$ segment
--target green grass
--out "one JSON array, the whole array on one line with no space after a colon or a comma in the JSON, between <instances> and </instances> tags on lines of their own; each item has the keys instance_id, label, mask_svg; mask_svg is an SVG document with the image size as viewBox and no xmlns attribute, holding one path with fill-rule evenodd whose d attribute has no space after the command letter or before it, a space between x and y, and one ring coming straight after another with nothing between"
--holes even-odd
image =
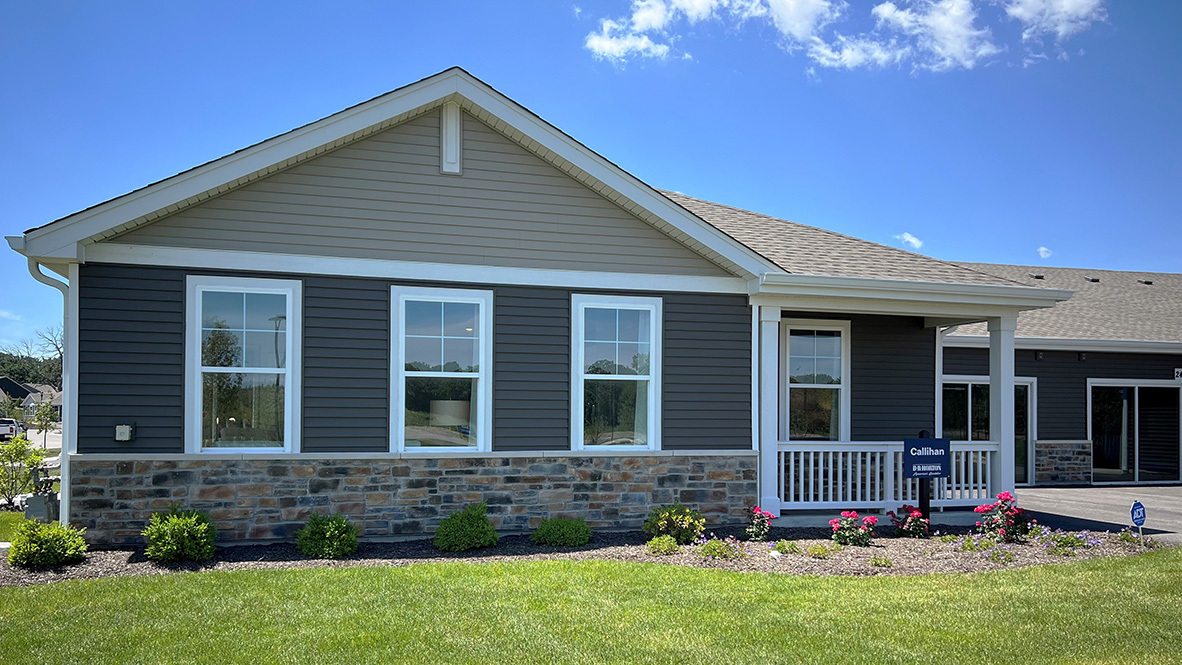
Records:
<instances>
[{"instance_id":1,"label":"green grass","mask_svg":"<svg viewBox=\"0 0 1182 665\"><path fill-rule=\"evenodd\" d=\"M16 511L0 511L0 542L10 542L17 524L24 519L22 512Z\"/></svg>"},{"instance_id":2,"label":"green grass","mask_svg":"<svg viewBox=\"0 0 1182 665\"><path fill-rule=\"evenodd\" d=\"M1182 550L1162 550L1123 559L1096 560L972 575L911 577L827 578L748 574L652 564L555 561L487 564L425 564L403 568L371 567L195 573L59 583L37 587L0 589L0 647L5 665L56 663L638 663L939 662L1182 662L1177 626L1182 613Z\"/></svg>"}]
</instances>

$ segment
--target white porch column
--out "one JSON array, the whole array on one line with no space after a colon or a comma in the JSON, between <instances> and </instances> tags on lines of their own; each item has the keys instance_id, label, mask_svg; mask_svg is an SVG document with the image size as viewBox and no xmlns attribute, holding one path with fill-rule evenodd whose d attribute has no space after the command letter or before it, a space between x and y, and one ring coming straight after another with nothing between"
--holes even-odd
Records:
<instances>
[{"instance_id":1,"label":"white porch column","mask_svg":"<svg viewBox=\"0 0 1182 665\"><path fill-rule=\"evenodd\" d=\"M1017 315L988 318L989 339L990 413L990 439L999 443L1000 449L991 469L990 486L994 494L1004 491L1013 491L1015 484L1015 401L1014 389L1015 367L1015 334Z\"/></svg>"},{"instance_id":2,"label":"white porch column","mask_svg":"<svg viewBox=\"0 0 1182 665\"><path fill-rule=\"evenodd\" d=\"M780 513L780 494L779 490L780 474L778 454L779 430L779 366L781 308L777 307L759 306L759 444L760 454L759 485L760 507L778 517Z\"/></svg>"}]
</instances>

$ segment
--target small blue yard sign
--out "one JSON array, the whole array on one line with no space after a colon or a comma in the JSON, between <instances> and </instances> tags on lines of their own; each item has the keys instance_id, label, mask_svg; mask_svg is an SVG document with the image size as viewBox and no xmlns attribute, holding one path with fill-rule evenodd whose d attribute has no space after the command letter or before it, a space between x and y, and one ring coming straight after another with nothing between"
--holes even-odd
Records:
<instances>
[{"instance_id":1,"label":"small blue yard sign","mask_svg":"<svg viewBox=\"0 0 1182 665\"><path fill-rule=\"evenodd\" d=\"M921 439L908 439L904 441L903 469L905 478L943 478L951 476L950 449L950 438L923 438Z\"/></svg>"},{"instance_id":2,"label":"small blue yard sign","mask_svg":"<svg viewBox=\"0 0 1182 665\"><path fill-rule=\"evenodd\" d=\"M1131 518L1134 526L1139 527L1137 528L1143 527L1146 519L1146 513L1145 508L1141 502L1136 501L1132 504L1131 511Z\"/></svg>"}]
</instances>

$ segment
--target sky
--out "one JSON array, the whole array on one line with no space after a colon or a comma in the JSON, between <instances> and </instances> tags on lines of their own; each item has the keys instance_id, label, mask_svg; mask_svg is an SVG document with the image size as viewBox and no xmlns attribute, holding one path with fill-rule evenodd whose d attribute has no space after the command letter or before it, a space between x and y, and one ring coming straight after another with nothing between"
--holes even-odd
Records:
<instances>
[{"instance_id":1,"label":"sky","mask_svg":"<svg viewBox=\"0 0 1182 665\"><path fill-rule=\"evenodd\" d=\"M649 184L951 260L1174 272L1182 272L1182 122L1182 3L1088 0L653 0L458 2L58 2L0 4L0 235L14 235L458 64ZM35 331L61 321L61 295L29 277L24 259L4 246L0 250L0 347L34 337Z\"/></svg>"}]
</instances>

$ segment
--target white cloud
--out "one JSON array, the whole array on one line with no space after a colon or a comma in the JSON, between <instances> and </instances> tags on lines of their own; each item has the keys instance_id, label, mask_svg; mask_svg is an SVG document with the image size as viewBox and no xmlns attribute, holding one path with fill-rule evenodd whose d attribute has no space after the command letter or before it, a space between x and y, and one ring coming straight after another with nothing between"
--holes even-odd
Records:
<instances>
[{"instance_id":1,"label":"white cloud","mask_svg":"<svg viewBox=\"0 0 1182 665\"><path fill-rule=\"evenodd\" d=\"M4 320L17 322L23 320L23 317L17 314L7 310L0 310L0 319Z\"/></svg>"},{"instance_id":2,"label":"white cloud","mask_svg":"<svg viewBox=\"0 0 1182 665\"><path fill-rule=\"evenodd\" d=\"M1054 35L1056 41L1060 42L1088 28L1094 22L1102 22L1108 19L1104 0L1009 0L1005 6L1005 11L1008 16L1021 22L1023 26L1022 40L1027 41L1038 40L1047 35Z\"/></svg>"},{"instance_id":3,"label":"white cloud","mask_svg":"<svg viewBox=\"0 0 1182 665\"><path fill-rule=\"evenodd\" d=\"M908 232L893 236L904 244L914 249L919 249L924 245L923 241Z\"/></svg>"},{"instance_id":4,"label":"white cloud","mask_svg":"<svg viewBox=\"0 0 1182 665\"><path fill-rule=\"evenodd\" d=\"M665 59L675 51L680 27L714 19L736 29L753 20L775 28L781 48L790 53L802 53L812 62L806 69L814 79L817 67L849 69L910 65L911 69L938 72L971 69L1008 51L1006 45L995 42L991 27L980 22L979 5L1002 5L1006 16L1023 24L1024 66L1051 59L1036 49L1044 35L1053 35L1057 43L1088 28L1094 22L1106 20L1105 0L886 0L867 10L865 4L840 0L632 0L628 16L601 19L600 29L586 36L585 45L596 57L618 63L634 58ZM853 31L842 29L852 19L868 25ZM1066 52L1058 48L1060 61L1066 59ZM683 60L693 59L679 52Z\"/></svg>"},{"instance_id":5,"label":"white cloud","mask_svg":"<svg viewBox=\"0 0 1182 665\"><path fill-rule=\"evenodd\" d=\"M1046 259L1052 256L1053 252L1048 248L1044 246L1037 247L1037 252L1040 258Z\"/></svg>"}]
</instances>

